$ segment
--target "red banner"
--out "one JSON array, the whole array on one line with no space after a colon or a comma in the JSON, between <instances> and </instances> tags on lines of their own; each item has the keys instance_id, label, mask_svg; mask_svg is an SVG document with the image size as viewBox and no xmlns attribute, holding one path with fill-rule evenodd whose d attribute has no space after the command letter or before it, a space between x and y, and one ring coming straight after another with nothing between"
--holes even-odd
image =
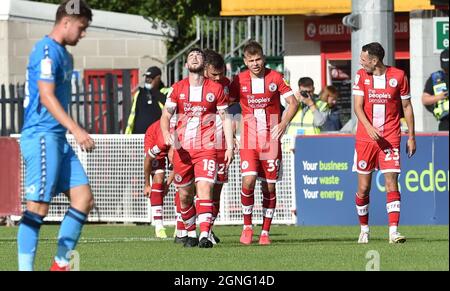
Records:
<instances>
[{"instance_id":1,"label":"red banner","mask_svg":"<svg viewBox=\"0 0 450 291\"><path fill-rule=\"evenodd\" d=\"M326 17L316 18L305 19L304 23L305 31L305 40L322 41L343 41L351 39L351 28L347 27L342 24L342 17L334 17L330 18ZM400 15L395 17L394 27L395 37L397 39L409 39L409 19L408 15Z\"/></svg>"},{"instance_id":2,"label":"red banner","mask_svg":"<svg viewBox=\"0 0 450 291\"><path fill-rule=\"evenodd\" d=\"M18 143L16 139L12 138L1 137L0 140L0 209L0 216L17 215L21 215L21 207L20 190L21 184L20 151Z\"/></svg>"}]
</instances>

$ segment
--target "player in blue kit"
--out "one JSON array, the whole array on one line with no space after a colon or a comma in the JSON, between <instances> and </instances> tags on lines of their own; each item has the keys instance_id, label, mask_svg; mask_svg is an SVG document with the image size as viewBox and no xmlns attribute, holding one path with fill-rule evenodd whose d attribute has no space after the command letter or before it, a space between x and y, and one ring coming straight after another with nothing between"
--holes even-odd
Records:
<instances>
[{"instance_id":1,"label":"player in blue kit","mask_svg":"<svg viewBox=\"0 0 450 291\"><path fill-rule=\"evenodd\" d=\"M83 0L66 0L57 9L55 24L52 31L35 45L31 53L27 70L26 95L24 102L25 114L20 143L26 169L25 186L27 204L20 223L17 236L18 244L18 258L19 270L33 270L34 260L38 243L39 231L44 218L48 214L49 206L52 198L62 192L70 198L70 206L63 220L59 231L57 252L50 270L64 271L69 270L70 251L74 250L80 236L81 230L93 205L93 197L87 176L78 158L67 141L65 135L67 129L71 132L82 150L90 152L95 146L92 138L67 113L71 95L71 82L73 67L73 59L66 49L66 45L75 46L85 35L92 18L92 10Z\"/></svg>"}]
</instances>

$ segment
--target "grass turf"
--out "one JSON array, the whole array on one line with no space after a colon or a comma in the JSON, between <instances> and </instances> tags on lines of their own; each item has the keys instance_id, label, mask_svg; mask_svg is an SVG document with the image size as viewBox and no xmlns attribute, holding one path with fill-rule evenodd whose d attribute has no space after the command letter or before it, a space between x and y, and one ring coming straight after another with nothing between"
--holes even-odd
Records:
<instances>
[{"instance_id":1,"label":"grass turf","mask_svg":"<svg viewBox=\"0 0 450 291\"><path fill-rule=\"evenodd\" d=\"M211 249L185 248L178 244L174 244L171 236L174 228L168 228L167 232L170 237L163 240L154 238L154 229L147 225L136 226L132 225L86 225L77 248L80 255L80 270L123 270L198 271L202 270L217 271L285 271L312 270L365 270L369 260L366 256L367 252L373 250L380 254L380 270L449 270L449 226L401 226L399 231L407 237L407 243L394 245L388 243L387 227L372 226L370 243L366 245L360 245L356 243L359 233L359 227L337 226L330 227L296 226L273 226L271 232L272 246L260 246L257 242L260 228L255 228L254 243L250 246L240 245L239 240L241 226L215 226L215 232L222 242ZM56 250L58 225L44 225L41 229L40 239L35 264L36 270L48 270ZM17 227L0 227L0 270L17 270L17 248L16 239Z\"/></svg>"}]
</instances>

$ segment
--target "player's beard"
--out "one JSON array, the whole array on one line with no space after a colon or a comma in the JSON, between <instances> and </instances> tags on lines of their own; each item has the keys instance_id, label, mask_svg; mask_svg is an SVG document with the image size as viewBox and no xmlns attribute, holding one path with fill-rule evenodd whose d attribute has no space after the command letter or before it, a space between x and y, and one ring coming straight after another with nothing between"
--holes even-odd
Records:
<instances>
[{"instance_id":1,"label":"player's beard","mask_svg":"<svg viewBox=\"0 0 450 291\"><path fill-rule=\"evenodd\" d=\"M190 73L201 74L203 75L204 69L204 65L200 65L197 67L190 66L189 65L188 70Z\"/></svg>"}]
</instances>

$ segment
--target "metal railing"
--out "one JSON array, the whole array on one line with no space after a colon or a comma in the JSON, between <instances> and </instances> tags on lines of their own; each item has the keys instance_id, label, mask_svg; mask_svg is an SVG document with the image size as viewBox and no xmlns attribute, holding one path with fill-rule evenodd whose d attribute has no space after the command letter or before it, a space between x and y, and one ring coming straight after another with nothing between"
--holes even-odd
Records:
<instances>
[{"instance_id":1,"label":"metal railing","mask_svg":"<svg viewBox=\"0 0 450 291\"><path fill-rule=\"evenodd\" d=\"M214 50L223 55L226 61L232 58L243 56L242 50L245 44L248 40L253 39L261 43L266 56L282 56L284 53L284 17L280 16L252 16L250 17L240 17L196 18L196 37L191 43L172 58L165 64L166 81L169 86L187 76L187 71L184 67L186 60L186 52L191 48L196 46L204 49L208 48Z\"/></svg>"},{"instance_id":2,"label":"metal railing","mask_svg":"<svg viewBox=\"0 0 450 291\"><path fill-rule=\"evenodd\" d=\"M93 78L87 81L77 82L73 82L72 91L72 97L69 105L68 112L73 119L90 133L101 134L113 134L124 133L126 126L126 121L130 113L132 100L131 95L131 81L130 72L125 70L122 77L122 82L120 85L116 75L108 74L103 78ZM7 86L1 84L0 91L0 132L1 136L20 133L24 120L24 109L23 105L25 97L25 84L11 84Z\"/></svg>"}]
</instances>

